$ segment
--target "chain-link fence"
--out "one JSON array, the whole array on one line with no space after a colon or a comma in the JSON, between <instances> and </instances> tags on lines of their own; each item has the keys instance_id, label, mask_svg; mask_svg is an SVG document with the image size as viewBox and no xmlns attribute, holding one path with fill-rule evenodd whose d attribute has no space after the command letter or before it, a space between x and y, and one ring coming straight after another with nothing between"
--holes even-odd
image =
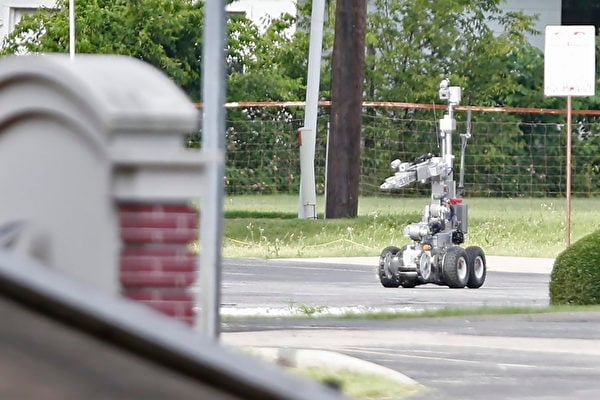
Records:
<instances>
[{"instance_id":1,"label":"chain-link fence","mask_svg":"<svg viewBox=\"0 0 600 400\"><path fill-rule=\"evenodd\" d=\"M465 169L465 190L468 196L497 197L518 197L563 196L566 190L566 119L565 115L528 113L476 112L473 116L471 136L466 150ZM298 193L300 175L297 129L302 126L303 109L299 107L263 106L228 108L226 189L229 194L256 193ZM369 107L363 109L360 190L362 195L382 195L379 186L392 172L388 164L395 158L410 162L424 153L440 154L437 123L444 111L411 107ZM576 196L595 196L600 194L600 121L597 116L575 115L572 130L572 193ZM322 193L325 189L326 152L328 128L328 107L320 107L315 160L317 192ZM457 111L458 128L454 136L455 166L459 165L459 133L464 133L466 128L466 111ZM398 191L399 195L429 194L429 186L416 184Z\"/></svg>"}]
</instances>

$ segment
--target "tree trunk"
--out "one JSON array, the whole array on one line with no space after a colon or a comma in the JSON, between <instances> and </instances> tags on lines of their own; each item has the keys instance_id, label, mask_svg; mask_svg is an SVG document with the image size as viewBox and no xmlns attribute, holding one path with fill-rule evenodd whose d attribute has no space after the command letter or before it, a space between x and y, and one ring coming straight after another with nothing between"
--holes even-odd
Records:
<instances>
[{"instance_id":1,"label":"tree trunk","mask_svg":"<svg viewBox=\"0 0 600 400\"><path fill-rule=\"evenodd\" d=\"M364 81L366 7L366 0L336 0L336 14L335 37L333 52L332 95L327 173L326 203L325 218L357 217L360 169L361 116Z\"/></svg>"}]
</instances>

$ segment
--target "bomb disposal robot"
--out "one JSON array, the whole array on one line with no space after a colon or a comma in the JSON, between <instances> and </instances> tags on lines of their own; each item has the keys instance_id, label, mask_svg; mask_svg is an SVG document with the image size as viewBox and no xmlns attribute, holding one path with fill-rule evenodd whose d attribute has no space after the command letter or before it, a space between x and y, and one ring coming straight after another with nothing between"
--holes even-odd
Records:
<instances>
[{"instance_id":1,"label":"bomb disposal robot","mask_svg":"<svg viewBox=\"0 0 600 400\"><path fill-rule=\"evenodd\" d=\"M456 129L456 121L454 117L454 107L461 102L461 87L449 86L449 81L445 79L440 83L439 94L440 100L448 100L448 111L440 121L441 157L435 157L430 154L421 156L411 163L395 160L390 164L396 172L379 187L383 190L395 190L408 185L413 182L431 183L431 203L426 206L421 222L410 224L404 228L404 235L412 240L412 243L401 248L391 246L384 249L380 257L378 272L381 283L384 287L403 287L408 288L427 283L446 285L452 288L480 288L486 279L486 262L483 250L478 246L460 247L468 230L467 205L462 202L464 187L464 159L466 144L470 136L470 109L468 113L467 133L460 135L461 143L460 175L457 193L454 177L454 157L452 153L452 134Z\"/></svg>"}]
</instances>

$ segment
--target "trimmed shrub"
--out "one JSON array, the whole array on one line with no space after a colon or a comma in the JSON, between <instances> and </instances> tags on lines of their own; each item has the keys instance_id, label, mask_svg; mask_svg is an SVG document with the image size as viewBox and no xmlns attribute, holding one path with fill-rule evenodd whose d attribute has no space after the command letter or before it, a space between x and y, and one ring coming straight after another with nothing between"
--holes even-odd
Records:
<instances>
[{"instance_id":1,"label":"trimmed shrub","mask_svg":"<svg viewBox=\"0 0 600 400\"><path fill-rule=\"evenodd\" d=\"M595 305L600 304L600 230L581 239L564 251L556 258L551 275L550 288L550 303L554 305Z\"/></svg>"}]
</instances>

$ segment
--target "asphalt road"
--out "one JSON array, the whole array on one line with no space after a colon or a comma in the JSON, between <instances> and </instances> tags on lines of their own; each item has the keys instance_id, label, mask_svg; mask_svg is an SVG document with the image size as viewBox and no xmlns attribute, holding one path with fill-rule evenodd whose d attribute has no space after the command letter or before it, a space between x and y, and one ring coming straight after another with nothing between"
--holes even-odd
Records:
<instances>
[{"instance_id":1,"label":"asphalt road","mask_svg":"<svg viewBox=\"0 0 600 400\"><path fill-rule=\"evenodd\" d=\"M548 302L548 289L549 275L537 273L509 273L490 270L484 286L478 289L456 289L430 284L411 289L397 288L384 288L379 282L376 272L377 259L375 258L372 266L281 260L225 260L222 282L222 316L255 315L288 315L300 309L315 308L334 314L347 312L384 311L419 311L427 309L491 306L546 306Z\"/></svg>"},{"instance_id":2,"label":"asphalt road","mask_svg":"<svg viewBox=\"0 0 600 400\"><path fill-rule=\"evenodd\" d=\"M423 399L553 399L600 399L600 313L554 313L504 316L486 316L382 320L314 318L301 320L281 319L239 319L224 322L222 337L224 344L239 346L265 346L319 349L333 351L376 363L400 372L426 386L428 390L416 398ZM456 289L427 285L411 289L385 289L377 281L373 268L358 265L291 262L287 261L227 260L223 277L223 303L232 315L269 312L273 315L280 311L294 309L291 304L320 305L333 309L376 309L387 308L409 310L445 307L502 306L542 306L548 303L549 274L489 271L485 285L478 290Z\"/></svg>"}]
</instances>

